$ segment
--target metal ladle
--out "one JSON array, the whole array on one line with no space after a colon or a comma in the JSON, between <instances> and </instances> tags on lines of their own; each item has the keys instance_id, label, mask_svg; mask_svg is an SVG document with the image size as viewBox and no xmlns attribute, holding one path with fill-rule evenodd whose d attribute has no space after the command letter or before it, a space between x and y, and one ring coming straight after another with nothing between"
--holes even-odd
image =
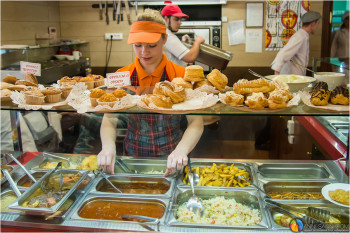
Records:
<instances>
[{"instance_id":1,"label":"metal ladle","mask_svg":"<svg viewBox=\"0 0 350 233\"><path fill-rule=\"evenodd\" d=\"M199 182L200 178L198 174L197 173L193 173L192 171L191 160L189 155L188 157L188 161L189 173L192 173L193 175L193 185L196 186L197 186L197 185ZM188 180L190 183L190 180L188 176Z\"/></svg>"},{"instance_id":2,"label":"metal ladle","mask_svg":"<svg viewBox=\"0 0 350 233\"><path fill-rule=\"evenodd\" d=\"M204 212L204 206L201 200L195 195L193 181L193 174L194 173L190 172L188 174L191 187L193 195L188 201L187 205L187 209L198 215L200 215L200 217L202 217Z\"/></svg>"}]
</instances>

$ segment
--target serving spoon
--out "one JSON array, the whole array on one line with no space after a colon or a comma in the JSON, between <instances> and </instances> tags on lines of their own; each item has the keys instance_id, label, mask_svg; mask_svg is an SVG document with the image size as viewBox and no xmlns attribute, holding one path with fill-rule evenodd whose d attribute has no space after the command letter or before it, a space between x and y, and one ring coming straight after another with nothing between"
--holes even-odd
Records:
<instances>
[{"instance_id":1,"label":"serving spoon","mask_svg":"<svg viewBox=\"0 0 350 233\"><path fill-rule=\"evenodd\" d=\"M202 201L195 195L193 181L193 173L189 171L188 176L191 187L193 196L192 194L192 196L188 201L187 205L187 209L200 216L201 218L203 215L204 211L204 207Z\"/></svg>"},{"instance_id":2,"label":"serving spoon","mask_svg":"<svg viewBox=\"0 0 350 233\"><path fill-rule=\"evenodd\" d=\"M238 175L238 179L239 181L244 180L246 181L251 185L256 188L263 193L269 198L271 198L268 194L256 185L254 184L245 177L241 175Z\"/></svg>"}]
</instances>

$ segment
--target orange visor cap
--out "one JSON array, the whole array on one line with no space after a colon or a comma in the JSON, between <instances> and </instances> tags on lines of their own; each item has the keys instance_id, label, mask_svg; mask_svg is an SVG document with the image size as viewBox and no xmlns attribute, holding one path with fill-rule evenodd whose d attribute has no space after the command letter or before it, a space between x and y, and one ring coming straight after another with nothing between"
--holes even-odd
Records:
<instances>
[{"instance_id":1,"label":"orange visor cap","mask_svg":"<svg viewBox=\"0 0 350 233\"><path fill-rule=\"evenodd\" d=\"M132 24L130 32L128 39L128 44L141 43L155 43L160 40L162 34L166 34L166 26L159 23L154 22L150 21L140 21Z\"/></svg>"}]
</instances>

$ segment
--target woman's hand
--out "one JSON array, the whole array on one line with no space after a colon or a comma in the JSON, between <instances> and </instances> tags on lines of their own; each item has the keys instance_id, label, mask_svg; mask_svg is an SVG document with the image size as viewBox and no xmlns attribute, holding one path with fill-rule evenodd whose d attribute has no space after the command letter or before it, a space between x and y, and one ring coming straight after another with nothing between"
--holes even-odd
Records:
<instances>
[{"instance_id":1,"label":"woman's hand","mask_svg":"<svg viewBox=\"0 0 350 233\"><path fill-rule=\"evenodd\" d=\"M168 176L169 174L174 173L178 170L181 170L185 165L186 167L188 160L187 155L188 154L180 150L176 150L176 149L168 156L167 165L167 169L164 175L164 176Z\"/></svg>"},{"instance_id":2,"label":"woman's hand","mask_svg":"<svg viewBox=\"0 0 350 233\"><path fill-rule=\"evenodd\" d=\"M113 175L114 173L114 169L116 157L116 155L115 151L107 149L103 149L97 156L97 162L99 167L103 169L103 171L107 172Z\"/></svg>"}]
</instances>

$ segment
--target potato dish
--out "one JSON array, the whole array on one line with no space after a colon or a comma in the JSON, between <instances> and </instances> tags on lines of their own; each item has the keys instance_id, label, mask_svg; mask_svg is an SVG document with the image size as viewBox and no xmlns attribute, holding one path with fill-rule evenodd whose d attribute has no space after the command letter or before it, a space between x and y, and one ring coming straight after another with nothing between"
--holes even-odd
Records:
<instances>
[{"instance_id":1,"label":"potato dish","mask_svg":"<svg viewBox=\"0 0 350 233\"><path fill-rule=\"evenodd\" d=\"M225 164L220 164L218 167L215 163L210 167L199 167L197 166L192 168L193 172L199 175L200 179L197 186L208 186L231 187L240 187L251 186L248 182L244 180L238 181L238 175L241 175L250 180L250 176L248 172L244 169L239 169L241 168L236 167L232 163L229 167ZM189 168L187 165L184 170L185 174L183 179L183 183L189 185L188 178Z\"/></svg>"}]
</instances>

